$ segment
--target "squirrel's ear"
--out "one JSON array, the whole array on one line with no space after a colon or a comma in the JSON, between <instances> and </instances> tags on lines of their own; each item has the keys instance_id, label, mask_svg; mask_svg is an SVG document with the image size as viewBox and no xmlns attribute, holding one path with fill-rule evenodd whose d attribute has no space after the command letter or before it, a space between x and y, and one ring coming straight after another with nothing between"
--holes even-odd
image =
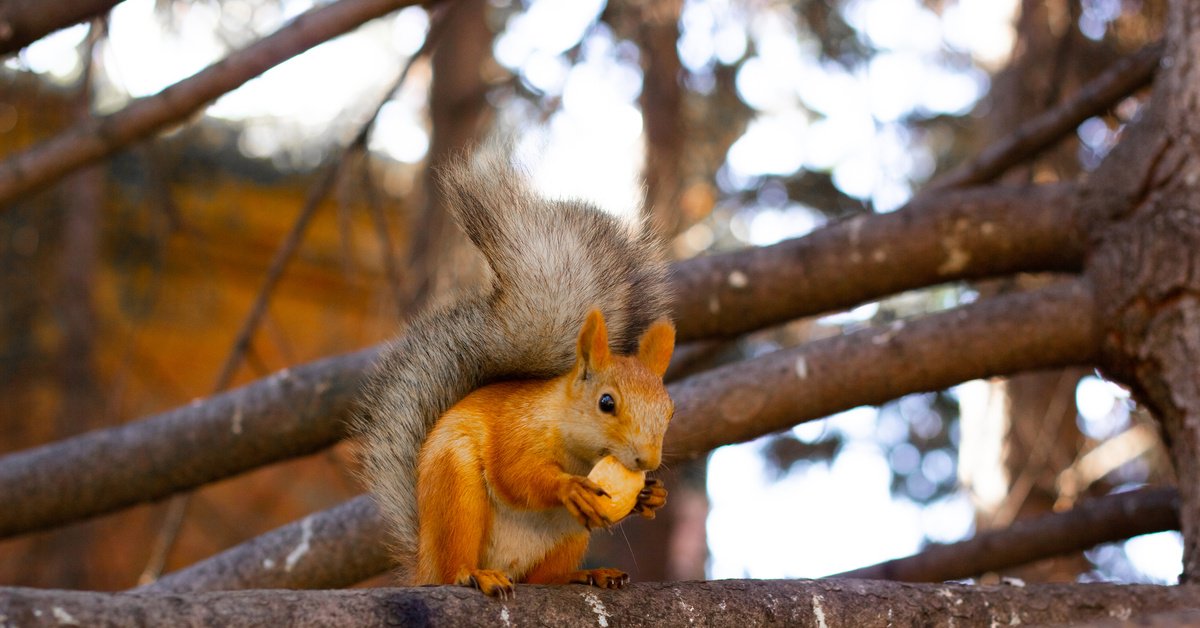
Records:
<instances>
[{"instance_id":1,"label":"squirrel's ear","mask_svg":"<svg viewBox=\"0 0 1200 628\"><path fill-rule=\"evenodd\" d=\"M597 370L606 367L610 358L606 325L602 313L597 309L593 309L589 313L580 333L577 346L578 360L586 369Z\"/></svg>"},{"instance_id":2,"label":"squirrel's ear","mask_svg":"<svg viewBox=\"0 0 1200 628\"><path fill-rule=\"evenodd\" d=\"M664 375L670 362L674 347L675 333L674 325L669 320L661 319L652 324L640 340L638 358L642 362L660 377Z\"/></svg>"}]
</instances>

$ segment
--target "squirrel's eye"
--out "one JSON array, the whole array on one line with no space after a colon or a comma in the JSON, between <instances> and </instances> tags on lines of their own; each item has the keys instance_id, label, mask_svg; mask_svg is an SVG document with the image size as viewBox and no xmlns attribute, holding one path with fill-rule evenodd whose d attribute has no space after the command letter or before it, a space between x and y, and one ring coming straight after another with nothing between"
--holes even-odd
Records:
<instances>
[{"instance_id":1,"label":"squirrel's eye","mask_svg":"<svg viewBox=\"0 0 1200 628\"><path fill-rule=\"evenodd\" d=\"M611 414L615 413L615 401L612 395L606 393L601 396L599 400L599 409L603 412Z\"/></svg>"}]
</instances>

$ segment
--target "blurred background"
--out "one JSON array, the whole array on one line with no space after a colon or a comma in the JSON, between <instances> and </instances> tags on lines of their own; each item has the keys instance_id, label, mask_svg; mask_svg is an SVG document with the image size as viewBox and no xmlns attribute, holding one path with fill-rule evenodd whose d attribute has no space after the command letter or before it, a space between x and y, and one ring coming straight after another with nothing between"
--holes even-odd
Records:
<instances>
[{"instance_id":1,"label":"blurred background","mask_svg":"<svg viewBox=\"0 0 1200 628\"><path fill-rule=\"evenodd\" d=\"M617 214L648 208L676 258L771 244L855 215L896 210L924 183L1073 93L1114 61L1161 37L1163 0L461 0L401 10L297 56L223 96L185 124L7 207L0 222L0 454L152 415L295 365L377 344L394 335L407 315L478 277L478 260L446 221L432 168L493 131L514 139L520 159L544 194L587 198ZM977 382L851 411L746 444L721 448L704 461L668 461L669 505L655 522L633 521L595 540L590 560L622 567L639 579L818 577L890 559L1074 504L1079 499L1173 480L1153 423L1121 388L1080 369ZM191 75L323 2L308 0L124 0L106 18L56 32L0 60L0 154L11 155L92 116L106 115ZM0 584L114 590L135 586L361 492L344 446L205 487L186 499L139 507L59 530L0 542ZM1054 276L1023 276L1012 280L944 285L690 351L687 368L703 368L1056 280ZM1003 573L1029 580L1175 582L1183 546L1179 534L1162 532ZM1080 126L1075 136L1005 177L1007 181L1048 182L1088 176L1147 97L1141 93ZM243 351L235 340L257 298L266 306ZM290 236L296 247L276 285L267 278ZM432 58L422 46L437 23L445 27ZM370 124L364 151L345 149Z\"/></svg>"}]
</instances>

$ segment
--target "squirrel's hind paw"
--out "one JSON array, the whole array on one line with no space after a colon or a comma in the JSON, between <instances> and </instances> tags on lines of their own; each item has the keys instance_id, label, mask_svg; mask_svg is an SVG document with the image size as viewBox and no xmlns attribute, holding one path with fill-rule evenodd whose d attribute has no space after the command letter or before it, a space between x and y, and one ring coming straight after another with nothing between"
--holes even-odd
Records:
<instances>
[{"instance_id":1,"label":"squirrel's hind paw","mask_svg":"<svg viewBox=\"0 0 1200 628\"><path fill-rule=\"evenodd\" d=\"M505 573L501 571L478 569L470 570L464 567L460 569L456 577L455 584L475 588L487 595L504 599L515 597L515 589L511 578Z\"/></svg>"},{"instance_id":2,"label":"squirrel's hind paw","mask_svg":"<svg viewBox=\"0 0 1200 628\"><path fill-rule=\"evenodd\" d=\"M622 589L629 581L628 574L620 570L608 568L600 568L589 570L572 572L567 579L571 583L584 584L609 589Z\"/></svg>"}]
</instances>

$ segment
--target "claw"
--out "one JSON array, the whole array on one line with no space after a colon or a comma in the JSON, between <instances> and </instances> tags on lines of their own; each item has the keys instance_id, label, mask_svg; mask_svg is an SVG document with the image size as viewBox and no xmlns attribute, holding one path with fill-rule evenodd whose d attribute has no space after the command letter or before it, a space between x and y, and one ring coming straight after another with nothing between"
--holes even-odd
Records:
<instances>
[{"instance_id":1,"label":"claw","mask_svg":"<svg viewBox=\"0 0 1200 628\"><path fill-rule=\"evenodd\" d=\"M603 568L584 571L574 572L568 579L569 582L587 585L605 589L621 589L629 581L629 577L627 573L615 569Z\"/></svg>"},{"instance_id":2,"label":"claw","mask_svg":"<svg viewBox=\"0 0 1200 628\"><path fill-rule=\"evenodd\" d=\"M460 569L455 581L458 585L470 587L478 590L487 595L506 600L510 597L515 597L515 591L513 583L509 575L501 571L481 569L469 569L464 566Z\"/></svg>"}]
</instances>

